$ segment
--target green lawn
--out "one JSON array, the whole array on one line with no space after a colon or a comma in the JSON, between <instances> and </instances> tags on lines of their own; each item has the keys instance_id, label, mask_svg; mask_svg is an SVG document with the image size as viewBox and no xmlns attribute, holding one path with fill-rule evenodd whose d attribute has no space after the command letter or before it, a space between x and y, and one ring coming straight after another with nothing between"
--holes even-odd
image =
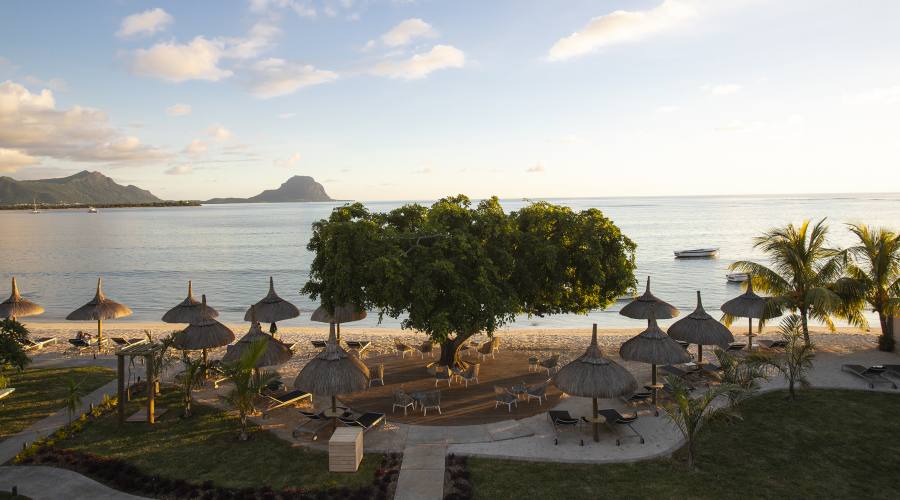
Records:
<instances>
[{"instance_id":1,"label":"green lawn","mask_svg":"<svg viewBox=\"0 0 900 500\"><path fill-rule=\"evenodd\" d=\"M175 479L182 479L198 484L208 480L219 486L234 488L269 486L274 489L292 487L316 490L339 486L354 488L373 484L374 473L381 463L382 455L366 455L357 474L328 473L328 457L326 453L295 446L254 425L249 442L237 441L239 426L237 418L215 408L194 404L194 415L188 419L180 418L182 408L178 394L171 390L158 398L157 408L170 407L153 428L141 422L118 425L115 411L84 427L84 431L59 443L60 447L128 461L147 473ZM130 403L129 413L137 412L141 402L137 400Z\"/></svg>"},{"instance_id":2,"label":"green lawn","mask_svg":"<svg viewBox=\"0 0 900 500\"><path fill-rule=\"evenodd\" d=\"M81 381L82 394L86 395L115 378L115 371L98 367L78 367L76 368L60 368L28 369L20 373L11 372L9 386L17 388L14 393L0 401L0 439L16 433L59 410L65 406L63 398L67 389L67 382L69 378Z\"/></svg>"},{"instance_id":3,"label":"green lawn","mask_svg":"<svg viewBox=\"0 0 900 500\"><path fill-rule=\"evenodd\" d=\"M698 471L688 471L680 452L672 459L662 459L632 464L590 465L549 464L470 458L468 464L475 496L480 499L529 497L547 499L644 497L661 498L897 498L900 466L900 395L859 391L813 390L801 392L801 399L795 402L786 401L784 392L769 393L746 401L741 408L743 420L732 424L718 423L710 427L698 447ZM572 455L578 454L578 446L572 448Z\"/></svg>"}]
</instances>

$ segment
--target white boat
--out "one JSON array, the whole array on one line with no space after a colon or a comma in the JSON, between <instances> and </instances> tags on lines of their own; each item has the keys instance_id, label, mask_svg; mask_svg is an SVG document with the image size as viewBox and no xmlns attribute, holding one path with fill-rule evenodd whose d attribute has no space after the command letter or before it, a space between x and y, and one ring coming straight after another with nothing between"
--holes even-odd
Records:
<instances>
[{"instance_id":1,"label":"white boat","mask_svg":"<svg viewBox=\"0 0 900 500\"><path fill-rule=\"evenodd\" d=\"M727 282L737 283L741 283L747 281L750 277L748 273L730 273L726 275Z\"/></svg>"},{"instance_id":2,"label":"white boat","mask_svg":"<svg viewBox=\"0 0 900 500\"><path fill-rule=\"evenodd\" d=\"M712 248L691 249L674 251L675 257L678 258L695 258L714 257L718 254L719 248L718 247Z\"/></svg>"},{"instance_id":3,"label":"white boat","mask_svg":"<svg viewBox=\"0 0 900 500\"><path fill-rule=\"evenodd\" d=\"M39 214L41 213L37 208L36 202L37 201L33 200L33 210L30 212L33 214Z\"/></svg>"},{"instance_id":4,"label":"white boat","mask_svg":"<svg viewBox=\"0 0 900 500\"><path fill-rule=\"evenodd\" d=\"M95 214L99 213L97 209L93 207L89 207L88 209L88 213Z\"/></svg>"}]
</instances>

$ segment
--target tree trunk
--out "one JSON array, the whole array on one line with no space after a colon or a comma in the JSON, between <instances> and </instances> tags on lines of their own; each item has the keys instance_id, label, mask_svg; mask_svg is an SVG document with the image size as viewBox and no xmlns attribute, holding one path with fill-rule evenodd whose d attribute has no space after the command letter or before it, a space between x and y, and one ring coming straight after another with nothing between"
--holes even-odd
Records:
<instances>
[{"instance_id":1,"label":"tree trunk","mask_svg":"<svg viewBox=\"0 0 900 500\"><path fill-rule=\"evenodd\" d=\"M795 388L795 382L794 378L790 378L788 382L789 382L789 397L792 401L796 399Z\"/></svg>"},{"instance_id":2,"label":"tree trunk","mask_svg":"<svg viewBox=\"0 0 900 500\"><path fill-rule=\"evenodd\" d=\"M808 346L810 345L810 340L808 326L808 313L806 308L801 308L800 311L801 315L802 329L805 345Z\"/></svg>"},{"instance_id":3,"label":"tree trunk","mask_svg":"<svg viewBox=\"0 0 900 500\"><path fill-rule=\"evenodd\" d=\"M688 467L692 469L694 468L694 444L693 440L689 440L687 444L687 457Z\"/></svg>"},{"instance_id":4,"label":"tree trunk","mask_svg":"<svg viewBox=\"0 0 900 500\"><path fill-rule=\"evenodd\" d=\"M441 343L441 355L438 364L444 366L463 369L466 367L460 356L460 348L472 334L467 335L458 335L453 339L449 339Z\"/></svg>"},{"instance_id":5,"label":"tree trunk","mask_svg":"<svg viewBox=\"0 0 900 500\"><path fill-rule=\"evenodd\" d=\"M893 316L887 316L882 312L878 310L879 319L881 326L882 333L878 341L878 347L880 351L893 352L895 348L895 342L893 328Z\"/></svg>"},{"instance_id":6,"label":"tree trunk","mask_svg":"<svg viewBox=\"0 0 900 500\"><path fill-rule=\"evenodd\" d=\"M241 427L239 439L242 441L247 441L249 437L246 430L247 424L247 416L244 412L240 412L240 423Z\"/></svg>"}]
</instances>

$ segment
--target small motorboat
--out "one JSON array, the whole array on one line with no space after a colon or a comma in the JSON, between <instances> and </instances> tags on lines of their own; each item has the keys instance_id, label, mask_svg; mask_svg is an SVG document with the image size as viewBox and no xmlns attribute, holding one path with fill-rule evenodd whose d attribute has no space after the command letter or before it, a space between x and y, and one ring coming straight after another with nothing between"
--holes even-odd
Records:
<instances>
[{"instance_id":1,"label":"small motorboat","mask_svg":"<svg viewBox=\"0 0 900 500\"><path fill-rule=\"evenodd\" d=\"M97 214L98 212L98 210L94 207L89 207L88 209L88 213L93 214Z\"/></svg>"},{"instance_id":2,"label":"small motorboat","mask_svg":"<svg viewBox=\"0 0 900 500\"><path fill-rule=\"evenodd\" d=\"M727 281L733 283L739 283L746 282L751 276L747 273L730 273L726 275Z\"/></svg>"},{"instance_id":3,"label":"small motorboat","mask_svg":"<svg viewBox=\"0 0 900 500\"><path fill-rule=\"evenodd\" d=\"M719 248L717 247L715 248L709 248L693 249L673 251L676 258L705 258L714 257L718 254Z\"/></svg>"}]
</instances>

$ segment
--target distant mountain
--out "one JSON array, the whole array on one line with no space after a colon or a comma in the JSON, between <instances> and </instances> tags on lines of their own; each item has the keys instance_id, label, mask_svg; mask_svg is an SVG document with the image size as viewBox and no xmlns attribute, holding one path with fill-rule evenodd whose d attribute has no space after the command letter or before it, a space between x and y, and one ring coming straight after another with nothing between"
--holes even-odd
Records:
<instances>
[{"instance_id":1,"label":"distant mountain","mask_svg":"<svg viewBox=\"0 0 900 500\"><path fill-rule=\"evenodd\" d=\"M83 171L68 177L38 180L16 180L9 177L0 177L0 205L30 204L34 201L40 204L135 204L160 202L163 201L150 192L131 185L123 186L98 172Z\"/></svg>"},{"instance_id":2,"label":"distant mountain","mask_svg":"<svg viewBox=\"0 0 900 500\"><path fill-rule=\"evenodd\" d=\"M282 184L278 189L266 190L255 196L248 198L216 198L208 200L204 203L212 204L235 203L263 203L286 202L306 202L333 201L325 192L324 187L309 176L293 176Z\"/></svg>"}]
</instances>

